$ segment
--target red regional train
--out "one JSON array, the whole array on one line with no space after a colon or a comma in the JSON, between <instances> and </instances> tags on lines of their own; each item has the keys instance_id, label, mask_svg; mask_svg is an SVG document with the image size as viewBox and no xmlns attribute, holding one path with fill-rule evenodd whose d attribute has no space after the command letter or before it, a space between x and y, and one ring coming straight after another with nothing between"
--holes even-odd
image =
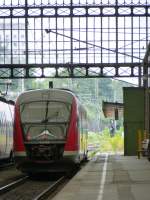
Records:
<instances>
[{"instance_id":1,"label":"red regional train","mask_svg":"<svg viewBox=\"0 0 150 200\"><path fill-rule=\"evenodd\" d=\"M14 157L17 168L23 172L30 174L33 174L41 172L66 172L73 167L79 165L81 161L87 159L87 140L88 136L87 131L87 114L85 110L74 93L70 91L63 89L46 89L44 90L33 90L22 93L18 98L15 105L14 133Z\"/></svg>"},{"instance_id":2,"label":"red regional train","mask_svg":"<svg viewBox=\"0 0 150 200\"><path fill-rule=\"evenodd\" d=\"M1 97L0 98L0 160L4 160L13 161L13 119L14 105L13 101L7 101L5 98Z\"/></svg>"}]
</instances>

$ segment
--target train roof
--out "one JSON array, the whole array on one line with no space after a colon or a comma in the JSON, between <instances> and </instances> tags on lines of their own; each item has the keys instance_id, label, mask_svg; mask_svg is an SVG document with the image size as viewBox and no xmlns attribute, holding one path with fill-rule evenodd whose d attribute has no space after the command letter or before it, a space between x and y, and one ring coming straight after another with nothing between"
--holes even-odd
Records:
<instances>
[{"instance_id":1,"label":"train roof","mask_svg":"<svg viewBox=\"0 0 150 200\"><path fill-rule=\"evenodd\" d=\"M63 89L51 88L53 89L42 89L32 90L21 93L17 99L17 101L19 104L31 101L40 101L45 100L43 101L50 100L58 101L62 100L60 101L71 103L74 97L76 97L76 96L73 92L69 90Z\"/></svg>"}]
</instances>

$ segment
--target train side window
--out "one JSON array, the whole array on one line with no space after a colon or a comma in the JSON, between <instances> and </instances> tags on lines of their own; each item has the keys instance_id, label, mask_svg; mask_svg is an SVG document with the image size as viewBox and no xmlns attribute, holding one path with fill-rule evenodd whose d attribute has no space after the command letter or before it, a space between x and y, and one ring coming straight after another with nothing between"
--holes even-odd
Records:
<instances>
[{"instance_id":1,"label":"train side window","mask_svg":"<svg viewBox=\"0 0 150 200\"><path fill-rule=\"evenodd\" d=\"M77 127L79 132L82 133L82 125L81 116L79 116L77 120Z\"/></svg>"}]
</instances>

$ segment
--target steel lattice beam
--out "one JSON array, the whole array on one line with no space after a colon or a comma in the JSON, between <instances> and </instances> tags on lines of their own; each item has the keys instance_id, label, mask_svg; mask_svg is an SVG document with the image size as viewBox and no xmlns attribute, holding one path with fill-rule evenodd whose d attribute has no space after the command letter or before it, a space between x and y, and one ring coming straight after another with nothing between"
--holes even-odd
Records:
<instances>
[{"instance_id":1,"label":"steel lattice beam","mask_svg":"<svg viewBox=\"0 0 150 200\"><path fill-rule=\"evenodd\" d=\"M138 77L139 75L139 70L141 70L143 64L139 63L133 63L135 64L127 63L121 63L117 65L113 63L106 63L100 64L96 63L94 64L64 64L46 64L40 65L42 64L21 65L11 65L11 64L6 66L4 65L0 65L0 76L2 79L6 79L11 78L9 79L18 78L69 78L84 78L88 77L89 78L101 77L105 78L120 77L120 78L125 77Z\"/></svg>"},{"instance_id":2,"label":"steel lattice beam","mask_svg":"<svg viewBox=\"0 0 150 200\"><path fill-rule=\"evenodd\" d=\"M150 5L148 4L144 4L142 5L83 5L79 6L69 5L68 6L64 5L63 6L57 5L53 6L49 5L45 5L37 6L39 5L29 6L30 5L15 7L11 6L4 7L0 7L0 18L26 18L24 17L30 18L34 17L35 18L42 17L47 17L56 18L61 17L59 18L66 17L108 17L112 16L119 17L133 17L146 16L150 16Z\"/></svg>"}]
</instances>

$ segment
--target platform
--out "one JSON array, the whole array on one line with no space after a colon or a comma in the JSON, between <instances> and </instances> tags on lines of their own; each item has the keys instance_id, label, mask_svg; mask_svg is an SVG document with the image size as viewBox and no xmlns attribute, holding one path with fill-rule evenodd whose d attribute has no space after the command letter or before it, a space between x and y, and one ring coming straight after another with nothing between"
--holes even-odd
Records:
<instances>
[{"instance_id":1,"label":"platform","mask_svg":"<svg viewBox=\"0 0 150 200\"><path fill-rule=\"evenodd\" d=\"M79 172L72 178L69 182L52 200L150 200L150 162L145 158L137 159L139 158L131 156L129 157L121 155L111 155L105 154L107 155L98 155L92 160Z\"/></svg>"}]
</instances>

